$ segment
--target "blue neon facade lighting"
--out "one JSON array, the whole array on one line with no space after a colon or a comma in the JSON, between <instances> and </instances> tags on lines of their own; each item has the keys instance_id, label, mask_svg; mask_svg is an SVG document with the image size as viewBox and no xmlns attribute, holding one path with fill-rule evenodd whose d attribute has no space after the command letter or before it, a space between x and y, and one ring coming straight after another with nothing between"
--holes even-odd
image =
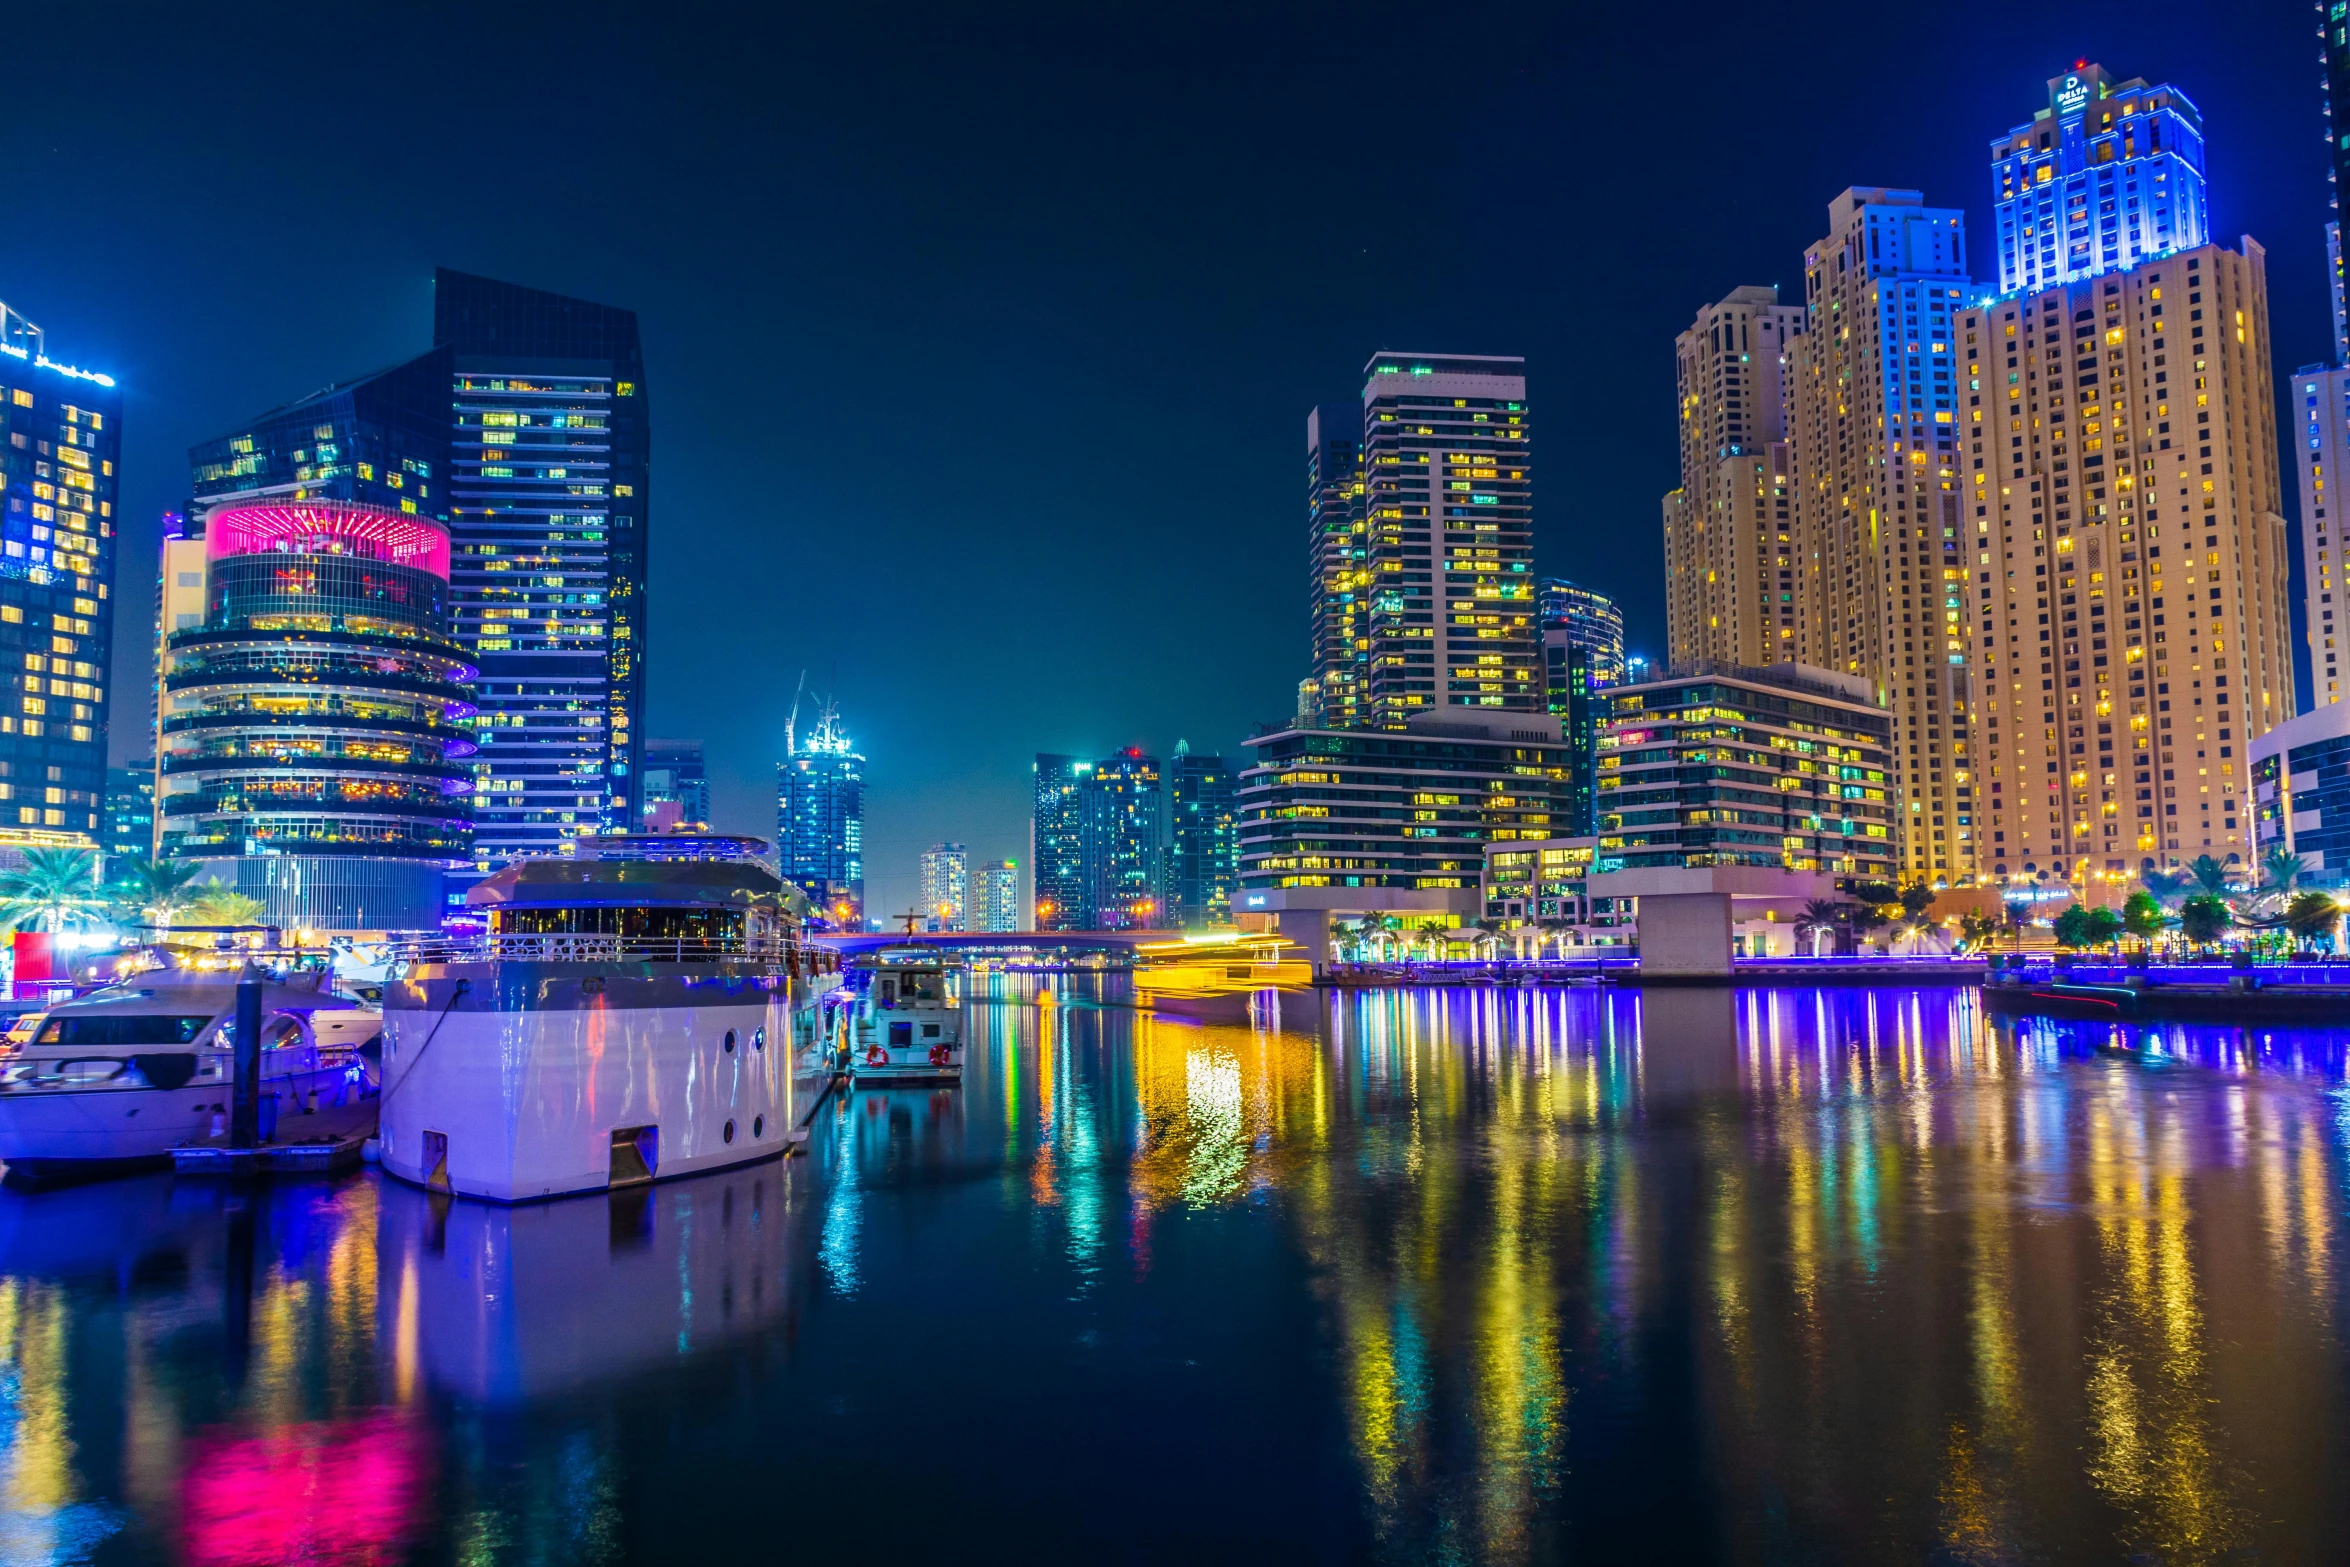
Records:
<instances>
[{"instance_id":1,"label":"blue neon facade lighting","mask_svg":"<svg viewBox=\"0 0 2350 1567\"><path fill-rule=\"evenodd\" d=\"M2049 79L2049 105L1990 144L2001 292L2033 291L2134 266L2140 261L2209 243L2204 141L2200 111L2180 89L2135 78L2116 84L2100 66L2086 62Z\"/></svg>"}]
</instances>

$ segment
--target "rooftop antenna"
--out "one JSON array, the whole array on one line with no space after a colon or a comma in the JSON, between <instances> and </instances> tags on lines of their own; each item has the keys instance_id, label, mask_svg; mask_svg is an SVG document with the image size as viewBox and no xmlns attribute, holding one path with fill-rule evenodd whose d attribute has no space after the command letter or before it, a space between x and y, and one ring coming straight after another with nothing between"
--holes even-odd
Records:
<instances>
[{"instance_id":1,"label":"rooftop antenna","mask_svg":"<svg viewBox=\"0 0 2350 1567\"><path fill-rule=\"evenodd\" d=\"M791 710L787 720L787 757L796 754L796 715L805 684L806 672L804 668L800 673Z\"/></svg>"}]
</instances>

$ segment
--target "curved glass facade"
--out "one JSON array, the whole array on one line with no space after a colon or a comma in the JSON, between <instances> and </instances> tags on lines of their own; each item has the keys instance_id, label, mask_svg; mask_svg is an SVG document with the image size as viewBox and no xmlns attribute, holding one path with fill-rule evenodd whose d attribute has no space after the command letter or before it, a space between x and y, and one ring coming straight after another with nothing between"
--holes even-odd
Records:
<instances>
[{"instance_id":1,"label":"curved glass facade","mask_svg":"<svg viewBox=\"0 0 2350 1567\"><path fill-rule=\"evenodd\" d=\"M314 501L223 508L205 520L205 612L202 624L169 638L163 681L161 839L167 855L235 863L238 890L263 900L273 924L327 930L434 928L441 917L441 871L468 862L470 843L471 666L448 635L448 535L431 520L342 502Z\"/></svg>"}]
</instances>

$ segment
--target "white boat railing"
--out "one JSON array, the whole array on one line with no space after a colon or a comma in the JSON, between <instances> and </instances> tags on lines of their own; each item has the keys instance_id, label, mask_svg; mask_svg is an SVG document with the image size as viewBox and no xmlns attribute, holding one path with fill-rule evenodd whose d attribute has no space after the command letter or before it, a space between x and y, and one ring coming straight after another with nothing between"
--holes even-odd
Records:
<instances>
[{"instance_id":1,"label":"white boat railing","mask_svg":"<svg viewBox=\"0 0 2350 1567\"><path fill-rule=\"evenodd\" d=\"M392 954L395 960L410 963L440 963L476 961L542 962L547 963L718 962L804 963L815 954L782 939L658 937L586 933L489 934L468 938L436 938L397 945Z\"/></svg>"}]
</instances>

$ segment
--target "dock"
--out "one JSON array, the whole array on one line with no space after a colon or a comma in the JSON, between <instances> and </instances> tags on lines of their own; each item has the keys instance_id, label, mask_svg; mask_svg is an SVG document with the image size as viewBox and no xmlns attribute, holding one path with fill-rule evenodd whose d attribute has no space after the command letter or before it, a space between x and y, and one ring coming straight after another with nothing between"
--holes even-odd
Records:
<instances>
[{"instance_id":1,"label":"dock","mask_svg":"<svg viewBox=\"0 0 2350 1567\"><path fill-rule=\"evenodd\" d=\"M275 1136L253 1148L231 1148L227 1137L208 1138L172 1149L176 1174L244 1178L272 1175L307 1176L330 1174L358 1166L365 1142L377 1133L378 1100L369 1098L352 1103L279 1118Z\"/></svg>"}]
</instances>

